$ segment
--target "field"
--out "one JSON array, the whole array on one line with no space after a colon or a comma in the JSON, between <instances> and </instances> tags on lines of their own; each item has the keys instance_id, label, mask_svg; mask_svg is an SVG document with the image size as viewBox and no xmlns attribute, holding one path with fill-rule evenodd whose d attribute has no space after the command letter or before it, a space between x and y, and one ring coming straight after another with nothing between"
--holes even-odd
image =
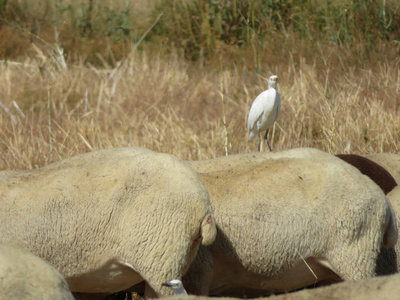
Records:
<instances>
[{"instance_id":1,"label":"field","mask_svg":"<svg viewBox=\"0 0 400 300\"><path fill-rule=\"evenodd\" d=\"M42 0L1 0L0 5L0 169L34 169L71 156L99 149L136 146L172 154L184 160L199 160L257 151L257 141L248 142L246 126L248 112L255 97L267 88L267 78L274 74L279 76L278 90L282 99L281 111L270 137L271 146L276 151L301 147L312 147L334 154L342 153L367 154L385 152L400 153L400 5L398 0L251 0L247 1L227 0Z\"/></svg>"},{"instance_id":2,"label":"field","mask_svg":"<svg viewBox=\"0 0 400 300\"><path fill-rule=\"evenodd\" d=\"M137 146L170 153L186 160L208 159L219 156L257 151L256 142L247 143L246 120L250 106L255 97L266 88L268 77L273 74L279 75L278 89L282 100L281 113L270 138L275 151L298 147L312 147L333 153L356 153L399 152L400 126L399 108L400 104L400 23L396 1L371 1L359 2L341 1L333 5L328 1L252 1L246 6L235 1L174 1L168 6L165 1L115 1L98 4L90 0L50 1L37 2L20 0L1 4L0 53L0 168L5 169L33 169L76 154L103 148ZM269 7L263 18L255 13L268 2Z\"/></svg>"}]
</instances>

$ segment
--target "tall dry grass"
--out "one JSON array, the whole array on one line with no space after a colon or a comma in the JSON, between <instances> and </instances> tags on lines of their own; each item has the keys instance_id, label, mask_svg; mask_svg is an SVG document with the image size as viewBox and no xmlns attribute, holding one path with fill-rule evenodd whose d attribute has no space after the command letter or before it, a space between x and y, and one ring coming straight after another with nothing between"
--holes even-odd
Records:
<instances>
[{"instance_id":1,"label":"tall dry grass","mask_svg":"<svg viewBox=\"0 0 400 300\"><path fill-rule=\"evenodd\" d=\"M278 89L282 99L281 113L271 137L273 147L275 151L298 147L312 147L333 153L352 153L399 152L400 127L399 104L400 86L399 59L389 61L382 57L380 61L356 68L344 52L329 45L316 49L314 57L305 58L299 54L279 59L279 53L250 54L244 55L242 61L229 58L222 59L219 65L208 66L204 63L187 61L179 49L166 55L161 51L132 49L129 55L112 66L104 62L102 67L95 67L81 62L69 63L62 58L62 50L49 46L48 51L30 48L33 58L0 64L0 169L25 169L36 168L57 160L81 153L103 148L137 146L170 153L187 160L207 159L228 154L245 153L258 150L256 143L247 143L246 118L253 99L266 88L267 77L272 74L279 75Z\"/></svg>"}]
</instances>

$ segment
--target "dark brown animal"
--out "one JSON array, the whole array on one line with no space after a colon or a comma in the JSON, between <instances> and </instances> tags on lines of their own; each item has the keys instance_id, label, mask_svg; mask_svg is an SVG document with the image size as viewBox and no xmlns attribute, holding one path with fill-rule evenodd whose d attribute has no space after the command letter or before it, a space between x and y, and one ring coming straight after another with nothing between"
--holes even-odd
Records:
<instances>
[{"instance_id":1,"label":"dark brown animal","mask_svg":"<svg viewBox=\"0 0 400 300\"><path fill-rule=\"evenodd\" d=\"M383 190L386 195L396 187L397 183L393 177L385 168L371 160L365 157L359 155L349 154L337 154L336 156L350 164L355 167L363 174L367 176L372 180Z\"/></svg>"}]
</instances>

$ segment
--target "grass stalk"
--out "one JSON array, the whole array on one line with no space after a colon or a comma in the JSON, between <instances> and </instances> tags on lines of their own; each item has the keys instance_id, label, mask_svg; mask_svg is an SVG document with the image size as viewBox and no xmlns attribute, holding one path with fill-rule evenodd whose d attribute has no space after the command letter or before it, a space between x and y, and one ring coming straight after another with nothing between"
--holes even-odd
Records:
<instances>
[{"instance_id":1,"label":"grass stalk","mask_svg":"<svg viewBox=\"0 0 400 300\"><path fill-rule=\"evenodd\" d=\"M225 99L226 79L226 74L225 72L221 75L220 86L221 105L222 109L222 120L223 130L224 142L223 141L225 157L229 155L228 149L229 141L229 136L228 129L226 121Z\"/></svg>"},{"instance_id":2,"label":"grass stalk","mask_svg":"<svg viewBox=\"0 0 400 300\"><path fill-rule=\"evenodd\" d=\"M53 150L54 152L53 145L53 136L52 127L51 108L51 96L50 87L48 84L47 89L47 102L46 111L48 118L48 126L49 144L49 162L52 163L53 161Z\"/></svg>"}]
</instances>

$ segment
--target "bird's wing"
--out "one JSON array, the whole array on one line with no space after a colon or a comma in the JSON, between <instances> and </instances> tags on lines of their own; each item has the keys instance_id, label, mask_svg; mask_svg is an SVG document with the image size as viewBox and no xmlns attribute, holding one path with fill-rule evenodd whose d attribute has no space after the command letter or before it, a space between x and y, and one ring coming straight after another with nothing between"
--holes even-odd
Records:
<instances>
[{"instance_id":1,"label":"bird's wing","mask_svg":"<svg viewBox=\"0 0 400 300\"><path fill-rule=\"evenodd\" d=\"M260 94L254 101L250 109L247 126L248 131L251 131L255 125L258 119L262 116L263 112L262 98L262 94Z\"/></svg>"},{"instance_id":2,"label":"bird's wing","mask_svg":"<svg viewBox=\"0 0 400 300\"><path fill-rule=\"evenodd\" d=\"M276 93L277 109L276 113L276 117L279 115L280 109L281 104L280 97L279 93Z\"/></svg>"}]
</instances>

